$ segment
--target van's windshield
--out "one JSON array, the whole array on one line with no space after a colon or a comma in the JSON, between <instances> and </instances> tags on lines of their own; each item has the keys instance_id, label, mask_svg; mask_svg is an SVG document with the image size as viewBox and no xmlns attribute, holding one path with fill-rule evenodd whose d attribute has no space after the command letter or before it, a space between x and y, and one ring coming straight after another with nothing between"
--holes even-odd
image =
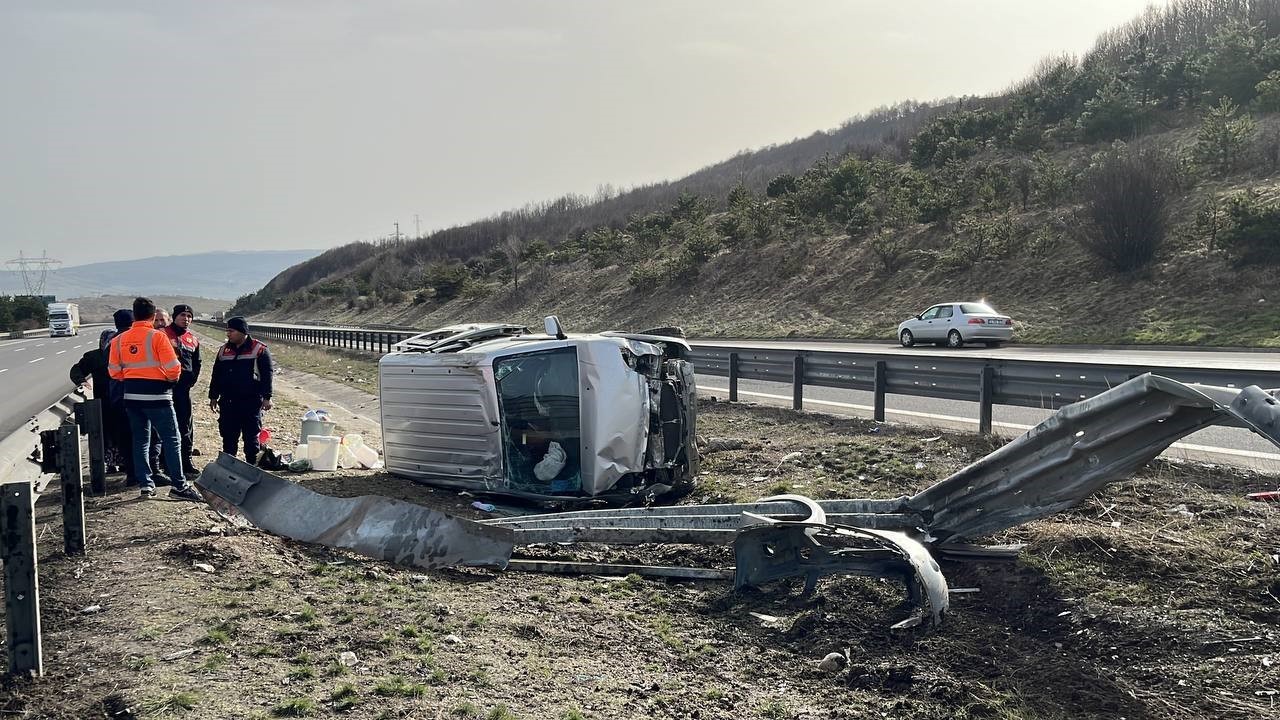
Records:
<instances>
[{"instance_id":1,"label":"van's windshield","mask_svg":"<svg viewBox=\"0 0 1280 720\"><path fill-rule=\"evenodd\" d=\"M502 426L504 461L508 486L516 490L540 493L575 493L581 488L581 441L577 351L573 346L495 359L494 368Z\"/></svg>"}]
</instances>

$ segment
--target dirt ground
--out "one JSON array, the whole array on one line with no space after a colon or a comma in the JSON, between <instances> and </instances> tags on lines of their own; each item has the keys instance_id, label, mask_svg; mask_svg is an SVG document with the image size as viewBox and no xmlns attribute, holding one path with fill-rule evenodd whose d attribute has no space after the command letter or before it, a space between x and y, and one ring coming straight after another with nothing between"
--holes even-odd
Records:
<instances>
[{"instance_id":1,"label":"dirt ground","mask_svg":"<svg viewBox=\"0 0 1280 720\"><path fill-rule=\"evenodd\" d=\"M0 718L176 717L529 718L1248 718L1280 717L1280 507L1244 501L1244 493L1277 488L1278 477L1160 461L1131 480L1115 484L1075 510L985 540L1028 543L1017 562L943 564L954 595L947 620L937 629L893 632L887 626L903 616L902 587L887 581L837 577L824 580L810 599L787 586L735 595L729 583L558 576L477 570L424 572L231 527L205 506L161 500L140 502L113 477L107 496L88 500L89 553L78 559L61 555L59 497L48 495L39 504L45 677L8 682L0 692ZM769 408L707 402L701 407L700 436L744 440L743 448L706 455L701 489L684 502L745 500L783 491L826 497L881 497L916 491L991 450L991 440ZM302 411L345 391L337 418L344 431L360 431L376 446L376 406L346 386L367 386L370 362L272 343L283 373L269 420L282 447L292 444ZM468 497L430 489L376 470L294 475L311 489L335 495L383 494L476 516ZM625 550L549 548L538 554L635 562L731 564L726 553L660 546ZM197 445L210 460L218 446L213 416L204 408L197 416ZM816 667L828 652L848 653L849 665L833 675ZM318 369L325 362L328 381L297 371Z\"/></svg>"}]
</instances>

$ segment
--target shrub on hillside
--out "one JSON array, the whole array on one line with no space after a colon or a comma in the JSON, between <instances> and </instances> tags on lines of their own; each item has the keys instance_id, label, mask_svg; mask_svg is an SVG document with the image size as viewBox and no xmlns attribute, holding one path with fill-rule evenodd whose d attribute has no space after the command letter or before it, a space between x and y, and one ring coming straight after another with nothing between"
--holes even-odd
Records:
<instances>
[{"instance_id":1,"label":"shrub on hillside","mask_svg":"<svg viewBox=\"0 0 1280 720\"><path fill-rule=\"evenodd\" d=\"M1225 173L1235 168L1254 138L1256 126L1249 114L1237 115L1240 107L1224 96L1218 104L1207 111L1197 134L1197 140L1192 149L1192 155L1196 163L1219 173Z\"/></svg>"},{"instance_id":2,"label":"shrub on hillside","mask_svg":"<svg viewBox=\"0 0 1280 720\"><path fill-rule=\"evenodd\" d=\"M885 272L892 274L903 268L911 257L911 250L905 239L896 233L879 233L868 242L867 248L877 260Z\"/></svg>"},{"instance_id":3,"label":"shrub on hillside","mask_svg":"<svg viewBox=\"0 0 1280 720\"><path fill-rule=\"evenodd\" d=\"M1078 123L1082 140L1091 141L1108 140L1135 136L1145 127L1149 114L1146 108L1133 95L1128 87L1117 78L1099 89L1094 97L1085 102L1084 109L1079 118Z\"/></svg>"},{"instance_id":4,"label":"shrub on hillside","mask_svg":"<svg viewBox=\"0 0 1280 720\"><path fill-rule=\"evenodd\" d=\"M1166 238L1171 195L1178 184L1176 160L1166 150L1154 148L1131 148L1119 145L1115 149L1101 154L1090 168L1081 189L1085 210L1085 220L1077 237L1083 247L1117 271L1130 272L1143 268L1155 258Z\"/></svg>"},{"instance_id":5,"label":"shrub on hillside","mask_svg":"<svg viewBox=\"0 0 1280 720\"><path fill-rule=\"evenodd\" d=\"M427 268L425 275L425 283L432 291L435 299L442 301L451 300L460 294L469 280L470 275L465 266L458 264L433 264Z\"/></svg>"},{"instance_id":6,"label":"shrub on hillside","mask_svg":"<svg viewBox=\"0 0 1280 720\"><path fill-rule=\"evenodd\" d=\"M1280 201L1274 197L1268 198L1255 190L1232 198L1226 203L1224 227L1218 236L1220 246L1240 263L1280 264Z\"/></svg>"},{"instance_id":7,"label":"shrub on hillside","mask_svg":"<svg viewBox=\"0 0 1280 720\"><path fill-rule=\"evenodd\" d=\"M667 269L664 263L658 262L647 262L634 266L628 278L628 284L634 290L643 292L655 290L661 287L668 279Z\"/></svg>"}]
</instances>

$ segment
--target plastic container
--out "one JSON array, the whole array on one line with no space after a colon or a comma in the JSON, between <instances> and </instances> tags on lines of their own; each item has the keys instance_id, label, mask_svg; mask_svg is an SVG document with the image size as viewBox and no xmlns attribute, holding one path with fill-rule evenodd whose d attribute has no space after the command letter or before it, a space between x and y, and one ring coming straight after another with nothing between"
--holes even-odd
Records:
<instances>
[{"instance_id":1,"label":"plastic container","mask_svg":"<svg viewBox=\"0 0 1280 720\"><path fill-rule=\"evenodd\" d=\"M343 444L345 448L349 449L357 463L364 468L372 468L378 461L378 452L365 444L361 435L355 433L351 433L343 436Z\"/></svg>"},{"instance_id":2,"label":"plastic container","mask_svg":"<svg viewBox=\"0 0 1280 720\"><path fill-rule=\"evenodd\" d=\"M300 442L307 443L310 436L333 436L336 429L336 422L316 420L303 420L301 425Z\"/></svg>"},{"instance_id":3,"label":"plastic container","mask_svg":"<svg viewBox=\"0 0 1280 720\"><path fill-rule=\"evenodd\" d=\"M377 451L366 445L362 444L352 450L356 459L363 467L371 469L377 464L379 457Z\"/></svg>"},{"instance_id":4,"label":"plastic container","mask_svg":"<svg viewBox=\"0 0 1280 720\"><path fill-rule=\"evenodd\" d=\"M307 444L308 456L314 469L318 471L333 471L337 469L341 438L336 436L310 435Z\"/></svg>"},{"instance_id":5,"label":"plastic container","mask_svg":"<svg viewBox=\"0 0 1280 720\"><path fill-rule=\"evenodd\" d=\"M304 459L309 457L308 452L308 445L304 443L301 443L296 446L294 453L294 457L298 459Z\"/></svg>"}]
</instances>

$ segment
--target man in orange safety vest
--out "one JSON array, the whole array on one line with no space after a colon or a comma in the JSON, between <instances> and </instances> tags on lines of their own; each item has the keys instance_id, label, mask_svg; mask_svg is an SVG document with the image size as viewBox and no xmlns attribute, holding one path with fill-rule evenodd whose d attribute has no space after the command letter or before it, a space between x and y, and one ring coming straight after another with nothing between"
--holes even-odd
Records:
<instances>
[{"instance_id":1,"label":"man in orange safety vest","mask_svg":"<svg viewBox=\"0 0 1280 720\"><path fill-rule=\"evenodd\" d=\"M148 440L153 426L161 440L166 468L173 483L169 493L169 498L203 502L203 497L185 478L182 467L179 436L173 401L173 387L181 375L181 365L171 344L163 331L154 329L155 305L149 298L137 297L133 304L134 322L130 328L111 339L109 344L108 369L112 378L123 383L123 398L132 433L134 467L142 470L138 474L141 498L148 499L156 496L154 479L145 470L148 466Z\"/></svg>"}]
</instances>

